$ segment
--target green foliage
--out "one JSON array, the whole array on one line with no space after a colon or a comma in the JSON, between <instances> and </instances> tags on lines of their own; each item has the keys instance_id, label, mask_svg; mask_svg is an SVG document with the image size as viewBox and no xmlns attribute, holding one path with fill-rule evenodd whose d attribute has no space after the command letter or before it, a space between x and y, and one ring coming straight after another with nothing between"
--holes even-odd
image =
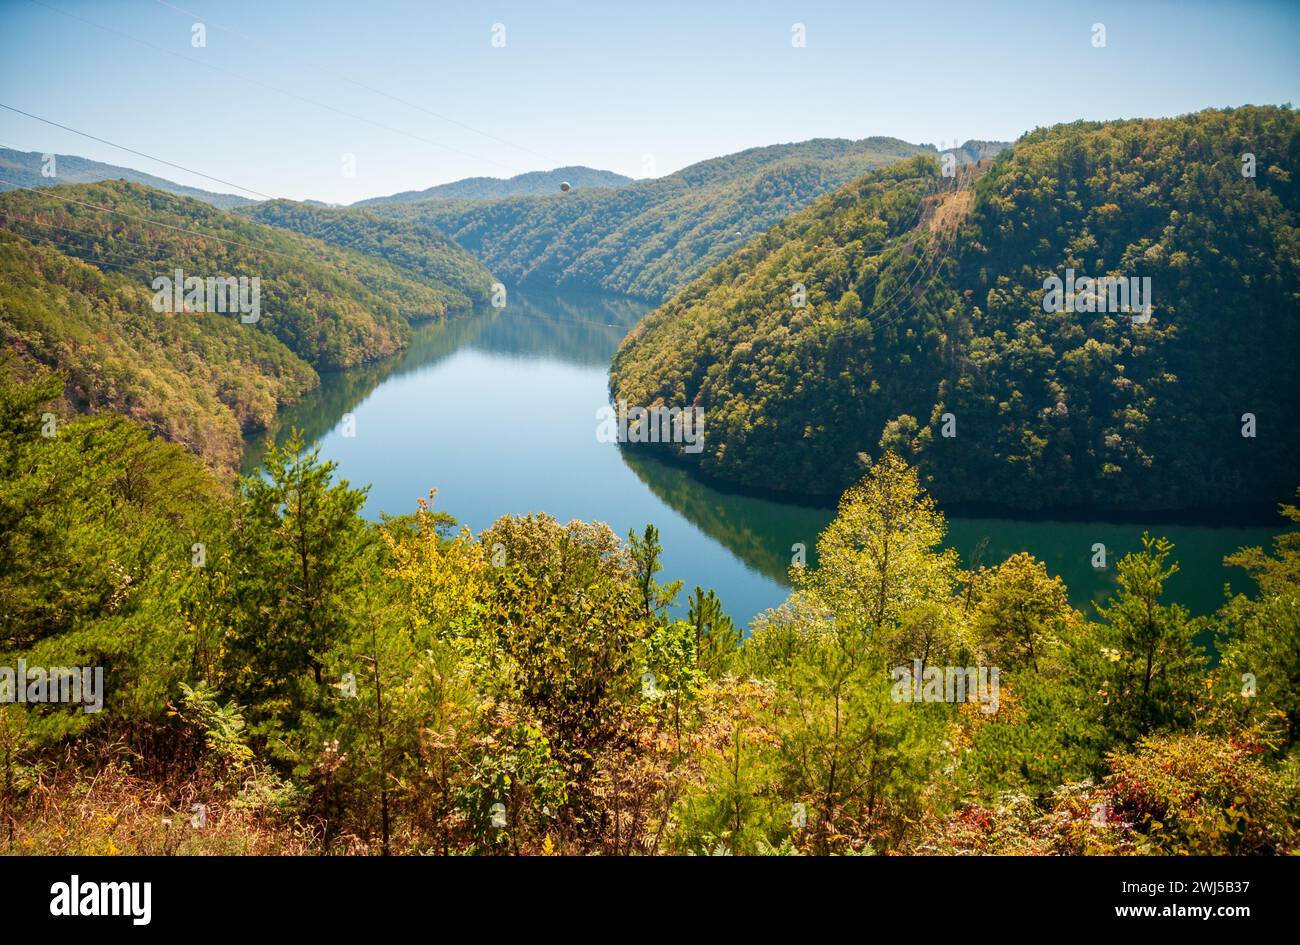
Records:
<instances>
[{"instance_id":1,"label":"green foliage","mask_svg":"<svg viewBox=\"0 0 1300 945\"><path fill-rule=\"evenodd\" d=\"M973 620L979 644L992 663L1009 669L1028 668L1038 671L1040 658L1064 634L1067 624L1078 617L1068 603L1067 590L1060 578L1049 577L1045 565L1026 553L1017 553L978 580L978 597Z\"/></svg>"},{"instance_id":2,"label":"green foliage","mask_svg":"<svg viewBox=\"0 0 1300 945\"><path fill-rule=\"evenodd\" d=\"M1235 705L1233 713L1242 724L1253 719L1263 725L1273 716L1279 716L1282 724L1281 740L1286 744L1294 744L1300 734L1300 594L1293 590L1284 594L1266 597L1261 600L1238 599L1224 608L1225 625L1230 635L1223 647L1220 680L1226 699Z\"/></svg>"},{"instance_id":3,"label":"green foliage","mask_svg":"<svg viewBox=\"0 0 1300 945\"><path fill-rule=\"evenodd\" d=\"M319 384L316 372L354 366L395 353L407 344L411 332L405 318L439 317L464 308L485 295L488 273L430 228L351 218L328 234L338 247L228 213L200 202L120 181L0 194L0 339L31 371L42 365L65 376L64 397L74 410L125 413L189 448L217 467L237 466L244 433L268 426L277 411ZM154 311L152 280L173 276L177 268L189 276L259 278L260 318L244 325L234 313ZM261 212L272 222L292 222L275 205ZM312 231L325 222L305 209ZM392 263L366 253L392 255Z\"/></svg>"},{"instance_id":4,"label":"green foliage","mask_svg":"<svg viewBox=\"0 0 1300 945\"><path fill-rule=\"evenodd\" d=\"M346 482L332 483L334 463L323 462L295 436L284 446L269 449L262 470L240 480L240 499L226 551L214 565L227 576L222 591L226 614L221 666L222 687L250 706L254 719L286 722L319 699L324 658L328 651L355 632L367 573L372 571L377 544L359 514L365 502L365 490L352 490Z\"/></svg>"},{"instance_id":5,"label":"green foliage","mask_svg":"<svg viewBox=\"0 0 1300 945\"><path fill-rule=\"evenodd\" d=\"M488 303L493 280L491 274L467 252L428 222L387 218L353 208L342 210L283 200L273 200L247 207L240 213L259 222L290 230L386 263L401 271L407 279L418 280L432 298L422 300L416 310L406 310L408 296L396 295L393 300L409 319L467 312L474 305ZM381 297L387 292L392 271L373 264L355 273L359 281Z\"/></svg>"},{"instance_id":6,"label":"green foliage","mask_svg":"<svg viewBox=\"0 0 1300 945\"><path fill-rule=\"evenodd\" d=\"M1083 696L1073 680L1025 671L1002 683L999 709L994 717L969 720L957 736L962 746L969 749L957 773L964 795L991 799L1010 791L1027 792L1032 796L1049 795L1058 785L1083 781L1095 770L1103 768L1101 744L1106 744L1105 731L1078 709Z\"/></svg>"},{"instance_id":7,"label":"green foliage","mask_svg":"<svg viewBox=\"0 0 1300 945\"><path fill-rule=\"evenodd\" d=\"M910 467L891 453L876 462L819 541L820 558L785 605L759 617L742 643L715 594L696 587L685 620L666 615L677 587L659 585L661 547L653 528L622 543L606 525L507 516L476 537L422 501L414 515L370 525L360 517L365 498L294 437L231 495L194 458L128 420L79 418L40 434L56 383L15 383L10 367L0 382L0 665L103 666L107 685L103 713L57 704L0 707L0 800L14 849L30 852L679 853L770 855L921 852L1286 854L1300 849L1300 785L1294 743L1300 623L1288 540L1271 555L1243 551L1262 590L1229 598L1214 622L1223 662L1214 670L1195 640L1204 625L1161 597L1174 566L1170 544L1153 538L1117 564L1118 588L1091 623L1069 608L1061 582L1024 554L963 577L941 543L947 525ZM893 670L915 664L1000 667L996 703L900 699ZM209 825L201 835L187 827L191 802L204 803Z\"/></svg>"},{"instance_id":8,"label":"green foliage","mask_svg":"<svg viewBox=\"0 0 1300 945\"><path fill-rule=\"evenodd\" d=\"M33 708L32 736L42 742L86 729L100 718L158 721L175 686L190 671L192 651L178 599L195 576L191 548L202 522L222 509L223 491L200 464L178 446L153 439L139 426L121 418L57 420L51 436L42 435L46 401L58 386L39 380L30 385L17 384L11 372L0 365L0 519L0 665L12 666L19 656L34 666L103 667L105 694L103 713L83 713L79 707L48 705Z\"/></svg>"},{"instance_id":9,"label":"green foliage","mask_svg":"<svg viewBox=\"0 0 1300 945\"><path fill-rule=\"evenodd\" d=\"M662 616L663 612L674 603L682 585L680 579L662 587L656 580L654 576L662 570L661 558L662 546L659 540L657 527L647 523L643 536L639 539L634 531L629 533L628 546L637 585L644 603L646 617L650 618Z\"/></svg>"},{"instance_id":10,"label":"green foliage","mask_svg":"<svg viewBox=\"0 0 1300 945\"><path fill-rule=\"evenodd\" d=\"M688 604L688 621L694 636L693 646L697 667L708 677L717 678L734 667L743 636L742 632L723 611L722 603L713 590L705 591L697 586Z\"/></svg>"},{"instance_id":11,"label":"green foliage","mask_svg":"<svg viewBox=\"0 0 1300 945\"><path fill-rule=\"evenodd\" d=\"M1300 529L1292 529L1276 535L1272 556L1259 547L1241 549L1224 559L1226 564L1241 567L1252 577L1261 590L1267 593L1284 593L1300 584ZM1285 503L1280 506L1281 517L1293 523L1300 524L1300 507Z\"/></svg>"},{"instance_id":12,"label":"green foliage","mask_svg":"<svg viewBox=\"0 0 1300 945\"><path fill-rule=\"evenodd\" d=\"M580 286L653 299L665 299L756 235L824 193L876 166L933 150L887 137L858 140L825 139L754 149L692 165L666 177L637 181L619 187L482 201L440 199L411 203L405 201L370 203L367 209L425 226L429 224L446 233L506 282Z\"/></svg>"},{"instance_id":13,"label":"green foliage","mask_svg":"<svg viewBox=\"0 0 1300 945\"><path fill-rule=\"evenodd\" d=\"M216 763L238 768L252 760L254 752L246 743L247 734L242 709L232 701L222 705L212 691L201 685L193 688L183 682L179 685L181 698L173 713L203 738L207 749Z\"/></svg>"},{"instance_id":14,"label":"green foliage","mask_svg":"<svg viewBox=\"0 0 1300 945\"><path fill-rule=\"evenodd\" d=\"M128 414L215 464L233 466L242 450L242 432L268 424L279 406L295 401L318 383L315 371L271 335L239 325L228 316L200 313L177 317L153 312L147 281L92 265L0 230L0 265L6 273L0 289L0 334L29 374L49 367L66 378L58 390L70 408L93 413L108 411Z\"/></svg>"},{"instance_id":15,"label":"green foliage","mask_svg":"<svg viewBox=\"0 0 1300 945\"><path fill-rule=\"evenodd\" d=\"M1160 604L1164 583L1177 569L1177 564L1167 563L1173 544L1144 534L1142 552L1125 556L1117 565L1119 589L1106 605L1097 608L1106 625L1097 635L1101 650L1088 654L1079 667L1089 677L1100 681L1099 710L1108 731L1127 741L1156 730L1190 723L1191 709L1204 685L1208 663L1207 655L1195 641L1203 626L1181 606Z\"/></svg>"},{"instance_id":16,"label":"green foliage","mask_svg":"<svg viewBox=\"0 0 1300 945\"><path fill-rule=\"evenodd\" d=\"M424 311L426 289L390 265L199 203L121 181L37 191L14 191L0 195L0 216L7 230L29 242L42 244L102 269L120 269L148 300L153 297L152 280L181 268L186 275L259 277L261 316L252 328L272 335L312 367L331 369L352 366L399 350L410 333L399 311ZM361 278L389 280L391 294L383 298L357 280ZM436 302L428 298L429 314L437 313ZM162 317L150 307L143 310L158 321ZM166 313L172 318L183 318L187 313Z\"/></svg>"},{"instance_id":17,"label":"green foliage","mask_svg":"<svg viewBox=\"0 0 1300 945\"><path fill-rule=\"evenodd\" d=\"M772 844L783 845L790 841L796 808L781 799L779 766L775 748L777 740L773 726L771 685L727 677L708 692L703 729L710 736L697 779L688 789L677 806L672 842L679 851L702 853L713 851L744 854L758 853Z\"/></svg>"},{"instance_id":18,"label":"green foliage","mask_svg":"<svg viewBox=\"0 0 1300 945\"><path fill-rule=\"evenodd\" d=\"M1033 131L985 168L946 182L932 158L905 160L846 184L712 268L630 332L612 365L611 386L616 397L637 403L702 407L708 430L703 453L681 457L721 480L802 494L837 495L858 477L858 454L893 450L918 466L922 481L944 502L976 501L1026 509L1072 506L1138 509L1206 508L1282 499L1294 488L1292 458L1300 452L1300 384L1288 353L1300 347L1295 318L1224 317L1224 313L1290 312L1296 309L1300 259L1296 238L1300 191L1288 170L1300 156L1300 123L1290 107L1242 107L1168 119L1076 123ZM1122 313L1043 310L1044 280L1071 268L1079 275L1150 277L1155 302L1150 322L1139 325ZM1258 177L1242 177L1241 153L1260 155ZM1242 437L1242 414L1255 414L1259 436ZM792 305L795 285L805 286L806 306ZM946 413L953 417L955 436L943 436Z\"/></svg>"},{"instance_id":19,"label":"green foliage","mask_svg":"<svg viewBox=\"0 0 1300 945\"><path fill-rule=\"evenodd\" d=\"M916 473L895 454L887 453L875 464L859 485L847 491L841 498L836 517L818 539L817 551L820 565L816 570L796 569L791 572L813 598L843 616L855 616L883 630L901 624L904 612L911 612L926 601L944 599L956 583L956 554L953 550L937 551L946 531L946 523L929 496L924 495Z\"/></svg>"}]
</instances>

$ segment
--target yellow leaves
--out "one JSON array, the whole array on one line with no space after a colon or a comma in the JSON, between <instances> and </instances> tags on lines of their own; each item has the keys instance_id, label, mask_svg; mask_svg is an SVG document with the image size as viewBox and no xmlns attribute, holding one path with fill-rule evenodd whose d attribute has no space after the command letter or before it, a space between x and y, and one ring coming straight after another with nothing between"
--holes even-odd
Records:
<instances>
[{"instance_id":1,"label":"yellow leaves","mask_svg":"<svg viewBox=\"0 0 1300 945\"><path fill-rule=\"evenodd\" d=\"M486 593L486 561L483 549L466 529L443 548L426 503L422 504L417 516L419 533L405 542L386 535L397 564L385 572L402 580L408 589L410 618L414 626L440 628L472 611Z\"/></svg>"}]
</instances>

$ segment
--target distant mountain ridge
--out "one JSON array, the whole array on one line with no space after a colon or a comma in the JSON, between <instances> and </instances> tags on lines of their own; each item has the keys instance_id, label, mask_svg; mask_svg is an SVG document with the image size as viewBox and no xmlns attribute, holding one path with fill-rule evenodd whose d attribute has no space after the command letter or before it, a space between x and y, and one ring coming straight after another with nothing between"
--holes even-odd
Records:
<instances>
[{"instance_id":1,"label":"distant mountain ridge","mask_svg":"<svg viewBox=\"0 0 1300 945\"><path fill-rule=\"evenodd\" d=\"M756 147L699 162L663 177L639 180L582 165L530 172L506 179L475 177L416 191L363 200L345 208L316 201L260 201L183 186L142 172L71 155L56 155L57 177L42 177L43 153L0 149L0 190L121 179L202 201L220 209L241 209L248 217L382 257L438 283L450 311L482 300L490 271L509 284L534 283L605 291L663 301L759 233L833 189L871 169L912 156L940 153L930 144L915 145L890 136L859 139L821 139ZM1008 146L1003 142L969 141L952 151L963 165L992 157Z\"/></svg>"},{"instance_id":2,"label":"distant mountain ridge","mask_svg":"<svg viewBox=\"0 0 1300 945\"><path fill-rule=\"evenodd\" d=\"M0 192L21 188L35 188L69 184L92 183L108 180L123 180L147 186L180 196L193 198L220 209L231 209L257 202L253 199L231 194L213 192L184 185L127 167L109 164L74 155L53 153L55 177L47 177L42 175L46 154L34 151L26 152L0 147Z\"/></svg>"},{"instance_id":3,"label":"distant mountain ridge","mask_svg":"<svg viewBox=\"0 0 1300 945\"><path fill-rule=\"evenodd\" d=\"M632 178L614 172L582 166L569 166L546 171L530 172L503 179L490 177L471 177L417 191L410 191L358 201L350 206L359 207L383 203L418 203L431 200L484 200L558 193L563 182L575 189L620 187L633 182Z\"/></svg>"},{"instance_id":4,"label":"distant mountain ridge","mask_svg":"<svg viewBox=\"0 0 1300 945\"><path fill-rule=\"evenodd\" d=\"M451 237L505 282L580 287L658 300L669 297L754 237L824 194L872 169L906 158L937 153L934 148L887 137L856 139L819 139L754 148L696 163L664 177L635 181L616 188L584 189L486 201L457 200L383 201L367 205L369 210L431 225Z\"/></svg>"}]
</instances>

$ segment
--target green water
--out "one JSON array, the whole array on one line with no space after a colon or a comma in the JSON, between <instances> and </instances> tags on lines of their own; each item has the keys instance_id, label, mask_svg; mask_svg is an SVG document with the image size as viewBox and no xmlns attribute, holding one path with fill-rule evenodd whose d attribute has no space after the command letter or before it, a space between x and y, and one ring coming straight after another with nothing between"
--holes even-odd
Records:
<instances>
[{"instance_id":1,"label":"green water","mask_svg":"<svg viewBox=\"0 0 1300 945\"><path fill-rule=\"evenodd\" d=\"M664 546L665 578L716 588L730 614L743 623L785 599L793 545L804 544L810 555L833 510L718 491L677 467L595 438L597 409L608 403L606 368L620 340L649 307L640 301L575 294L513 294L505 309L418 328L411 347L393 360L328 376L310 398L282 413L272 434L281 439L296 425L353 484L370 484L367 515L410 513L430 488L438 488L437 507L478 531L503 514L546 512L560 519L604 520L621 535L650 521L659 528ZM1201 614L1222 602L1224 581L1246 590L1246 575L1222 565L1223 556L1244 545L1267 544L1278 529L1011 520L950 516L949 540L968 564L978 551L982 563L994 563L1019 550L1031 551L1067 582L1073 603L1088 610L1113 588L1114 561L1139 546L1144 527L1173 540L1181 570L1169 584L1169 594ZM1109 569L1092 568L1093 545L1106 545ZM253 443L246 458L246 469L256 465L261 444ZM354 416L355 436L345 436L344 414Z\"/></svg>"}]
</instances>

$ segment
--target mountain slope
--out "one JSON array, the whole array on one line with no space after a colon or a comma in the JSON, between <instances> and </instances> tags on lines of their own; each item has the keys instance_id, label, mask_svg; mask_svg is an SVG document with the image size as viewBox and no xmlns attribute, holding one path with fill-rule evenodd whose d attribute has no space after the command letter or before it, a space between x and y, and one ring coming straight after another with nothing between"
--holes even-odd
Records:
<instances>
[{"instance_id":1,"label":"mountain slope","mask_svg":"<svg viewBox=\"0 0 1300 945\"><path fill-rule=\"evenodd\" d=\"M1291 109L1246 107L1169 119L1070 124L1033 132L1020 140L973 185L951 188L930 159L895 166L857 180L758 238L645 319L626 339L611 368L611 391L632 404L700 405L708 418L699 469L722 480L789 492L835 495L860 475L859 455L893 447L918 463L935 494L944 501L978 501L1025 509L1071 506L1117 509L1206 508L1278 500L1293 492L1298 477L1300 384L1292 362L1300 341L1300 195L1291 170L1300 156L1300 123ZM1154 307L1148 323L1121 312L1090 312L1086 294L1059 311L1044 312L1045 280L1071 269L1084 276L1150 277ZM1243 154L1256 155L1257 176L1242 177ZM796 282L807 286L807 306L791 306ZM1243 438L1244 414L1254 414L1257 434Z\"/></svg>"},{"instance_id":2,"label":"mountain slope","mask_svg":"<svg viewBox=\"0 0 1300 945\"><path fill-rule=\"evenodd\" d=\"M430 224L390 218L358 210L346 210L277 199L242 208L238 213L258 222L279 227L369 256L379 258L417 280L442 300L438 314L462 312L488 301L493 277L476 259Z\"/></svg>"},{"instance_id":3,"label":"mountain slope","mask_svg":"<svg viewBox=\"0 0 1300 945\"><path fill-rule=\"evenodd\" d=\"M753 149L693 165L666 177L634 182L612 190L584 190L487 202L439 201L410 204L373 204L374 211L435 226L467 249L503 281L584 287L654 299L666 298L756 234L826 192L876 166L935 150L889 138L855 140L825 139Z\"/></svg>"},{"instance_id":4,"label":"mountain slope","mask_svg":"<svg viewBox=\"0 0 1300 945\"><path fill-rule=\"evenodd\" d=\"M395 353L407 343L411 331L402 313L439 314L445 298L384 261L241 218L196 201L122 181L0 193L0 338L30 374L50 369L66 376L66 399L75 409L116 411L138 417L167 437L185 443L214 465L233 466L240 456L242 433L266 426L276 410L319 382L315 371L353 366ZM259 279L259 318L246 323L239 313L186 304L181 311L156 311L154 279L173 276L177 268L187 276Z\"/></svg>"},{"instance_id":5,"label":"mountain slope","mask_svg":"<svg viewBox=\"0 0 1300 945\"><path fill-rule=\"evenodd\" d=\"M38 246L14 234L0 230L0 339L29 375L52 370L65 377L65 399L73 410L90 413L107 411L131 416L218 466L233 466L239 459L243 431L265 427L280 406L293 402L319 383L314 371L272 335L245 327L221 314L159 315L150 306L151 292L139 280L93 267L48 246Z\"/></svg>"},{"instance_id":6,"label":"mountain slope","mask_svg":"<svg viewBox=\"0 0 1300 945\"><path fill-rule=\"evenodd\" d=\"M379 204L418 203L433 200L482 200L512 197L550 194L558 192L562 183L568 183L575 189L620 187L632 182L632 178L613 172L581 166L570 166L547 171L528 172L510 178L472 177L417 191L410 191L358 201L350 206L357 207Z\"/></svg>"},{"instance_id":7,"label":"mountain slope","mask_svg":"<svg viewBox=\"0 0 1300 945\"><path fill-rule=\"evenodd\" d=\"M106 180L123 180L147 186L170 193L199 200L221 209L231 209L253 203L253 199L232 194L218 193L183 185L130 168L104 163L73 155L56 154L53 167L56 177L43 176L42 171L45 166L45 155L39 152L25 152L0 147L0 192L20 188L45 187L61 184L90 183Z\"/></svg>"}]
</instances>

